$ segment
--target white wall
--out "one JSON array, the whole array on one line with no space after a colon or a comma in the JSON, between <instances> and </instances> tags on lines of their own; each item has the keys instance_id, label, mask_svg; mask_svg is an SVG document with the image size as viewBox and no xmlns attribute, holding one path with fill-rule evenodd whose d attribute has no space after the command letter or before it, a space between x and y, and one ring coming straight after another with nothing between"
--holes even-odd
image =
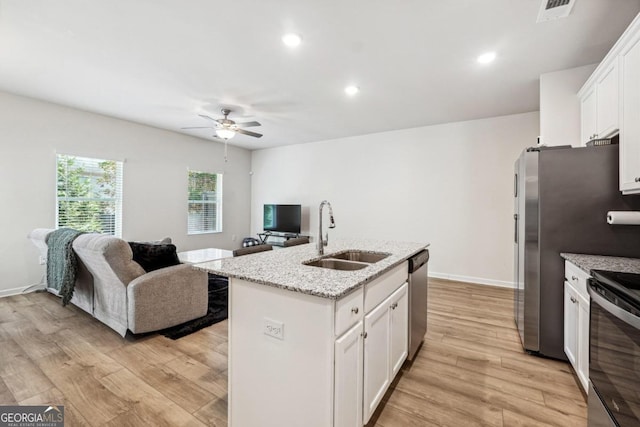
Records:
<instances>
[{"instance_id":1,"label":"white wall","mask_svg":"<svg viewBox=\"0 0 640 427\"><path fill-rule=\"evenodd\" d=\"M303 231L317 239L317 208L322 199L328 199L333 206L337 227L329 232L329 239L359 237L426 242L431 242L430 274L468 281L511 286L513 281L513 164L523 148L534 145L539 131L539 113L533 112L523 114L388 132L307 144L254 151L252 155L252 230L257 233L262 227L262 205L266 203L299 203L303 205Z\"/></svg>"},{"instance_id":2,"label":"white wall","mask_svg":"<svg viewBox=\"0 0 640 427\"><path fill-rule=\"evenodd\" d=\"M563 145L570 145L577 146L581 145L580 140L581 123L580 118L580 102L577 93L598 65L597 63L584 66L540 75L540 134L544 143L550 146Z\"/></svg>"},{"instance_id":3,"label":"white wall","mask_svg":"<svg viewBox=\"0 0 640 427\"><path fill-rule=\"evenodd\" d=\"M0 241L0 296L20 291L24 287L39 282L44 270L38 263L38 253L26 237L30 229L55 226L55 155L59 153L124 161L123 214L123 238L127 240L147 240L171 236L179 251L207 247L235 248L249 231L250 217L250 151L229 146L229 162L224 164L222 144L137 124L0 92L0 181L2 237ZM223 233L187 236L187 168L209 172L224 173L223 204Z\"/></svg>"}]
</instances>

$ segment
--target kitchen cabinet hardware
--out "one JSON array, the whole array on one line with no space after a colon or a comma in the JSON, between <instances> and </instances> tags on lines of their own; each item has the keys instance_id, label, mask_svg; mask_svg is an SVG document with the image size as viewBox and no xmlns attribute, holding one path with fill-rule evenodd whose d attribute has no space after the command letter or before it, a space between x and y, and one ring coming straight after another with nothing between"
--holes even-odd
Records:
<instances>
[{"instance_id":1,"label":"kitchen cabinet hardware","mask_svg":"<svg viewBox=\"0 0 640 427\"><path fill-rule=\"evenodd\" d=\"M572 281L577 281L578 279L578 277L572 275L571 278Z\"/></svg>"},{"instance_id":2,"label":"kitchen cabinet hardware","mask_svg":"<svg viewBox=\"0 0 640 427\"><path fill-rule=\"evenodd\" d=\"M573 297L570 297L571 302L573 303L577 303L577 299L576 298L572 296Z\"/></svg>"},{"instance_id":3,"label":"kitchen cabinet hardware","mask_svg":"<svg viewBox=\"0 0 640 427\"><path fill-rule=\"evenodd\" d=\"M352 313L354 314L358 314L359 310L359 308L357 307L353 307L351 310Z\"/></svg>"}]
</instances>

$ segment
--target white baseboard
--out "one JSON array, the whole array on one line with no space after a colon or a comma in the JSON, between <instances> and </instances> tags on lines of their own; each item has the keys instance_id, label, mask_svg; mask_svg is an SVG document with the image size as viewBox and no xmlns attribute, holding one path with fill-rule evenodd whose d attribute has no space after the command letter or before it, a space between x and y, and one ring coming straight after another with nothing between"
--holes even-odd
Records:
<instances>
[{"instance_id":1,"label":"white baseboard","mask_svg":"<svg viewBox=\"0 0 640 427\"><path fill-rule=\"evenodd\" d=\"M0 291L0 297L6 297L21 294L27 289L34 285L30 285L28 286L27 286L16 288L1 290Z\"/></svg>"},{"instance_id":2,"label":"white baseboard","mask_svg":"<svg viewBox=\"0 0 640 427\"><path fill-rule=\"evenodd\" d=\"M440 273L429 271L429 276L436 278L476 284L495 286L501 287L512 288L516 288L513 282L506 281L502 281L491 279L480 278L476 277L464 276Z\"/></svg>"}]
</instances>

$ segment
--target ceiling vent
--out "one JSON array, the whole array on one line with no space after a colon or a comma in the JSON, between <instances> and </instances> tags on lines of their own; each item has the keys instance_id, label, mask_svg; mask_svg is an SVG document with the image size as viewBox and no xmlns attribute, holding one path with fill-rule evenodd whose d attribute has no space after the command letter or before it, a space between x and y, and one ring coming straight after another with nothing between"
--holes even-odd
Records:
<instances>
[{"instance_id":1,"label":"ceiling vent","mask_svg":"<svg viewBox=\"0 0 640 427\"><path fill-rule=\"evenodd\" d=\"M576 0L542 0L542 2L536 23L538 23L567 17L570 13Z\"/></svg>"}]
</instances>

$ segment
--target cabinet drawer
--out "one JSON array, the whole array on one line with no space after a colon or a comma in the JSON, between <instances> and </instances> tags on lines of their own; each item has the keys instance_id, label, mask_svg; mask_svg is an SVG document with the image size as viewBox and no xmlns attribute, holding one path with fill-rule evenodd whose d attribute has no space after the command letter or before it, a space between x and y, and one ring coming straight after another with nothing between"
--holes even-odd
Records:
<instances>
[{"instance_id":1,"label":"cabinet drawer","mask_svg":"<svg viewBox=\"0 0 640 427\"><path fill-rule=\"evenodd\" d=\"M407 281L408 277L408 262L403 262L402 264L385 273L381 276L364 286L365 290L364 296L365 312L368 313L380 303L392 294L397 289Z\"/></svg>"},{"instance_id":2,"label":"cabinet drawer","mask_svg":"<svg viewBox=\"0 0 640 427\"><path fill-rule=\"evenodd\" d=\"M354 292L336 301L335 330L335 335L338 336L362 319L364 314L364 293L363 286Z\"/></svg>"},{"instance_id":3,"label":"cabinet drawer","mask_svg":"<svg viewBox=\"0 0 640 427\"><path fill-rule=\"evenodd\" d=\"M589 299L587 287L587 281L590 276L585 272L574 264L568 261L565 261L565 277L568 282L573 286L578 293L580 295L587 299Z\"/></svg>"}]
</instances>

